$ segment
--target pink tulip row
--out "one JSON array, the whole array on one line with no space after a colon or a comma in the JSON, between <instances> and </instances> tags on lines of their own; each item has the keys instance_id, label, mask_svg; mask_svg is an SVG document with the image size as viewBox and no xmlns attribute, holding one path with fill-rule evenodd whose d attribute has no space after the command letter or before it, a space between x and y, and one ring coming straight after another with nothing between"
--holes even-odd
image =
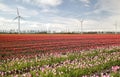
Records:
<instances>
[{"instance_id":1,"label":"pink tulip row","mask_svg":"<svg viewBox=\"0 0 120 77\"><path fill-rule=\"evenodd\" d=\"M99 49L97 50L98 54L95 55L90 57L91 56L85 56L88 54L93 54L97 51L85 51L81 52L81 51L68 52L64 53L60 52L60 53L40 54L36 55L34 59L30 59L20 58L22 59L17 58L4 63L5 62L3 62L6 66L3 67L8 70L4 71L2 71L0 72L2 76L5 76L10 74L11 75L17 74L17 75L14 75L17 77L18 75L18 74L19 74L25 77L30 76L31 76L30 71L41 71L44 73L44 72L53 71L54 74L56 74L55 69L61 67L59 68L64 67L71 69L72 68L76 69L79 68L85 69L83 68L86 68L93 67L102 63L105 63L111 60L119 60L120 58L119 53L120 55L119 49L120 51L119 47L113 47L112 49L112 47L107 49L106 50L105 52L104 49ZM27 66L23 68L22 66L20 70L16 70L17 67L21 65L24 65L25 65L25 63L29 64L36 63L38 62L39 64L42 63L42 60L46 60L43 62L46 62L50 60L51 62L51 57L53 57L53 59L58 58L66 58L66 59L67 60L56 63L44 65L40 66L41 65L35 66L36 65L28 67ZM114 72L119 70L119 66L113 66L112 69L113 73ZM114 50L114 48L117 50L114 52L109 53L106 51L110 50L108 51L113 50ZM68 58L71 54L73 57L77 57L72 60L69 59L71 58ZM81 58L79 58L79 54L80 55L84 56ZM8 68L13 67L13 69L11 70ZM2 63L0 67L1 69L2 67ZM62 72L58 72L61 74L62 74ZM37 72L35 73L39 74ZM106 73L105 75L107 75Z\"/></svg>"}]
</instances>

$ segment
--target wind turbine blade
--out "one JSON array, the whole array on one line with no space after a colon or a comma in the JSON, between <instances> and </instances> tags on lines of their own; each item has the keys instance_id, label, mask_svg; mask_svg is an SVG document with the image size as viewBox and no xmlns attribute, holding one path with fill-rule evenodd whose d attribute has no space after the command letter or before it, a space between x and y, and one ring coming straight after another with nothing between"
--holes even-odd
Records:
<instances>
[{"instance_id":1,"label":"wind turbine blade","mask_svg":"<svg viewBox=\"0 0 120 77\"><path fill-rule=\"evenodd\" d=\"M26 20L24 18L20 16L21 19Z\"/></svg>"},{"instance_id":2,"label":"wind turbine blade","mask_svg":"<svg viewBox=\"0 0 120 77\"><path fill-rule=\"evenodd\" d=\"M19 17L19 11L17 7L17 14Z\"/></svg>"},{"instance_id":3,"label":"wind turbine blade","mask_svg":"<svg viewBox=\"0 0 120 77\"><path fill-rule=\"evenodd\" d=\"M16 17L12 20L16 20L18 17Z\"/></svg>"}]
</instances>

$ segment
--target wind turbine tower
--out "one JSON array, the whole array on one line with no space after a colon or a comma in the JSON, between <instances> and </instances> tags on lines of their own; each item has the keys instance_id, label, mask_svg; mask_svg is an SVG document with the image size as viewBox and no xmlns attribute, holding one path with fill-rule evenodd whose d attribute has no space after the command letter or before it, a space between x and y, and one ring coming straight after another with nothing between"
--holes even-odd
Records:
<instances>
[{"instance_id":1,"label":"wind turbine tower","mask_svg":"<svg viewBox=\"0 0 120 77\"><path fill-rule=\"evenodd\" d=\"M114 26L115 24L115 34L117 34L117 22L115 22Z\"/></svg>"},{"instance_id":2,"label":"wind turbine tower","mask_svg":"<svg viewBox=\"0 0 120 77\"><path fill-rule=\"evenodd\" d=\"M18 34L22 33L21 32L20 27L20 20L23 19L20 15L19 13L19 9L17 7L17 17L14 18L14 20L18 19Z\"/></svg>"},{"instance_id":3,"label":"wind turbine tower","mask_svg":"<svg viewBox=\"0 0 120 77\"><path fill-rule=\"evenodd\" d=\"M80 20L81 26L81 34L83 34L83 19Z\"/></svg>"}]
</instances>

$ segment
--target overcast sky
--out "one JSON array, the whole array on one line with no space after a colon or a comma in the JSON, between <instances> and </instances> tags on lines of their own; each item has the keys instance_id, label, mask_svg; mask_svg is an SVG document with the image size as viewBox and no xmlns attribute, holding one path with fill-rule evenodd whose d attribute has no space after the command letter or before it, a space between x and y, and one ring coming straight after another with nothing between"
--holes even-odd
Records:
<instances>
[{"instance_id":1,"label":"overcast sky","mask_svg":"<svg viewBox=\"0 0 120 77\"><path fill-rule=\"evenodd\" d=\"M21 30L44 30L59 31L63 31L67 30L72 31L80 31L80 22L82 18L84 20L83 25L83 31L115 31L115 24L117 24L117 30L120 31L120 0L0 0L0 30L8 30L13 29L17 30L18 26L17 25L17 20L13 20L17 15L16 10L17 12L16 8L18 8L21 16L25 19L23 20L21 20Z\"/></svg>"}]
</instances>

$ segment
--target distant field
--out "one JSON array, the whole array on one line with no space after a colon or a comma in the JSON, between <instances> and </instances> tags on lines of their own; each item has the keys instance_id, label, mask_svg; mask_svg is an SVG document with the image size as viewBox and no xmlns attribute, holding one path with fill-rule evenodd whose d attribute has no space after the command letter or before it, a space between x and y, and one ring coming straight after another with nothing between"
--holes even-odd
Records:
<instances>
[{"instance_id":1,"label":"distant field","mask_svg":"<svg viewBox=\"0 0 120 77\"><path fill-rule=\"evenodd\" d=\"M116 76L120 73L119 68L115 74L113 70L115 66L120 68L120 51L120 35L118 34L81 34L33 34L0 34L0 73L2 77L6 76L11 77L16 76L20 76L26 75L23 77L31 77L29 76L36 77L80 77L86 75L89 77L95 74L97 74L102 77L100 73L103 71L108 72L105 70L108 70L110 75L115 77L116 74ZM113 69L110 68L114 67L113 68Z\"/></svg>"},{"instance_id":2,"label":"distant field","mask_svg":"<svg viewBox=\"0 0 120 77\"><path fill-rule=\"evenodd\" d=\"M100 47L118 46L120 45L120 35L113 35L115 34L104 35L90 34L92 35L84 34L83 35L77 34L1 34L0 37L0 59L14 58L17 57L19 58L25 55L26 56L33 57L33 56L42 52L48 53L52 52L53 53L65 52L86 50L93 49Z\"/></svg>"}]
</instances>

